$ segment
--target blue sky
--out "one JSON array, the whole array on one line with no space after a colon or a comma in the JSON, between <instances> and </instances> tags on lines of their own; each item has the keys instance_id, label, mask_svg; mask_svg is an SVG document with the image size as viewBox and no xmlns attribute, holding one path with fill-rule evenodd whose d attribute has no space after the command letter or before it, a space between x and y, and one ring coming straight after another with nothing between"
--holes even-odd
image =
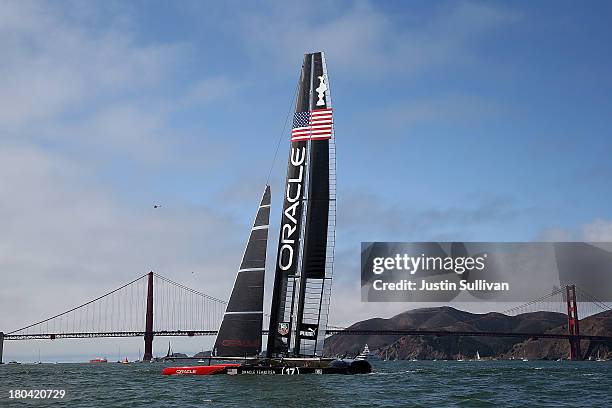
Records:
<instances>
[{"instance_id":1,"label":"blue sky","mask_svg":"<svg viewBox=\"0 0 612 408\"><path fill-rule=\"evenodd\" d=\"M376 240L413 241L440 240L508 241L553 240L612 240L611 131L612 100L611 3L594 1L583 7L574 2L342 2L158 2L5 2L0 9L0 170L0 220L4 233L0 240L0 329L7 330L50 311L60 311L153 269L214 296L226 298L279 136L283 139L271 179L274 197L272 223L278 222L289 134L282 131L304 51L326 50L335 115L338 152L338 244L335 294L331 320L340 324L375 315L389 316L413 305L369 305L359 303L359 242ZM23 306L19 317L3 311L15 302ZM152 203L163 203L162 211L152 211ZM23 300L34 291L36 298Z\"/></svg>"}]
</instances>

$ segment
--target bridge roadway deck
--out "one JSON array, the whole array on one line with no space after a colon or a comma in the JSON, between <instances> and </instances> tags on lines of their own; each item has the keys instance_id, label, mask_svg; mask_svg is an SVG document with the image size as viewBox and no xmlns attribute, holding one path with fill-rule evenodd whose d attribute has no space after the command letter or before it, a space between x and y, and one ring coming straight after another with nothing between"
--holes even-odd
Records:
<instances>
[{"instance_id":1,"label":"bridge roadway deck","mask_svg":"<svg viewBox=\"0 0 612 408\"><path fill-rule=\"evenodd\" d=\"M505 337L543 339L569 339L576 336L560 333L541 333L519 332L495 332L481 331L477 332L461 331L429 330L409 329L411 330L381 330L335 329L326 331L328 335L365 335L430 336L444 337L448 336L461 337ZM4 340L62 339L73 338L102 338L125 337L144 337L145 331L128 331L126 332L86 332L64 333L4 334ZM184 331L178 330L176 331L154 331L153 336L185 336L189 337L198 336L210 336L217 335L217 330L204 330ZM582 340L612 342L612 336L582 335L578 336ZM268 331L263 329L262 334L267 335Z\"/></svg>"}]
</instances>

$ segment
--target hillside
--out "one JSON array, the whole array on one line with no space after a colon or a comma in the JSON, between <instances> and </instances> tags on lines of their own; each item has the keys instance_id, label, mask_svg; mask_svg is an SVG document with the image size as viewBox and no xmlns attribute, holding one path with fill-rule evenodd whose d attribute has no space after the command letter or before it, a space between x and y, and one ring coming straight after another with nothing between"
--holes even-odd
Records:
<instances>
[{"instance_id":1,"label":"hillside","mask_svg":"<svg viewBox=\"0 0 612 408\"><path fill-rule=\"evenodd\" d=\"M512 356L521 357L524 349L529 359L567 357L569 348L565 341L557 341L531 340L523 342L517 338L469 337L458 338L450 337L420 336L359 336L333 335L325 341L325 355L355 355L367 344L374 353L392 359L453 359L460 355L471 357L478 350L481 356L508 358ZM359 322L352 325L350 329L375 330L431 329L473 331L538 332L554 331L564 332L567 317L562 313L546 312L538 312L509 316L498 313L475 314L448 307L415 309L405 312L388 319L376 318ZM602 334L612 335L612 312L606 312L581 320L581 333ZM588 350L588 345L584 344L584 351Z\"/></svg>"},{"instance_id":2,"label":"hillside","mask_svg":"<svg viewBox=\"0 0 612 408\"><path fill-rule=\"evenodd\" d=\"M552 359L567 358L569 354L569 342L564 340L544 339L531 339L515 344L509 351L500 357L506 358L516 358L523 355L523 349L528 359ZM580 332L583 334L612 336L612 311L606 311L580 320ZM595 358L599 350L601 358L612 359L612 349L609 345L599 344L591 344L587 341L581 341L581 351L584 358L590 357ZM564 333L566 330L566 325L564 324L548 331L554 333Z\"/></svg>"}]
</instances>

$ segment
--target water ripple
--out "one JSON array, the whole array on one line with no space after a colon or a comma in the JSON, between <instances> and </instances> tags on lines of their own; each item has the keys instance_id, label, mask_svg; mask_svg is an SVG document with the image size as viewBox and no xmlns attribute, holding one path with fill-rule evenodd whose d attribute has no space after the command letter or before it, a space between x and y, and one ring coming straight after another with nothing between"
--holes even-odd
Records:
<instances>
[{"instance_id":1,"label":"water ripple","mask_svg":"<svg viewBox=\"0 0 612 408\"><path fill-rule=\"evenodd\" d=\"M331 406L370 407L374 406L397 407L429 407L433 406L484 407L499 406L510 407L551 406L559 407L590 406L612 407L612 379L609 374L612 363L580 362L501 362L424 362L374 362L375 371L371 375L351 376L336 375L322 376L235 376L167 377L161 375L162 364L67 364L28 366L10 365L0 366L0 406L44 407L48 406L89 407L114 407L123 408L179 406L183 408L196 407L324 407ZM65 389L68 397L62 402L34 400L11 401L7 399L9 389Z\"/></svg>"}]
</instances>

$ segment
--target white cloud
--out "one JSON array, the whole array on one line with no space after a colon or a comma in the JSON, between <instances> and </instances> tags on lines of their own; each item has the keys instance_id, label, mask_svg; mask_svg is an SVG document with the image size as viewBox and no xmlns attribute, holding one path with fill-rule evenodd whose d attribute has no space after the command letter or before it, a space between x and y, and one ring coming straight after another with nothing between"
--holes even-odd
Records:
<instances>
[{"instance_id":1,"label":"white cloud","mask_svg":"<svg viewBox=\"0 0 612 408\"><path fill-rule=\"evenodd\" d=\"M69 22L61 13L61 9L44 3L22 2L5 2L0 10L0 49L4 50L0 68L0 88L3 102L0 111L0 129L15 131L28 122L49 120L60 115L70 108L79 110L84 102L93 103L135 89L142 90L158 81L169 69L181 50L181 44L135 45L130 31L98 30L89 26L84 22Z\"/></svg>"},{"instance_id":2,"label":"white cloud","mask_svg":"<svg viewBox=\"0 0 612 408\"><path fill-rule=\"evenodd\" d=\"M597 218L590 222L578 226L574 228L562 228L556 227L547 229L541 232L536 238L536 240L552 242L582 241L587 242L612 242L612 221L605 219Z\"/></svg>"},{"instance_id":3,"label":"white cloud","mask_svg":"<svg viewBox=\"0 0 612 408\"><path fill-rule=\"evenodd\" d=\"M0 241L0 330L7 331L74 306L127 282L151 269L217 297L227 297L243 245L243 234L233 235L231 231L241 230L241 220L230 218L215 209L174 199L157 211L152 208L153 191L145 191L142 200L126 199L117 185L123 180L107 177L119 156L124 168L116 170L120 178L129 177L129 171L146 171L148 166L185 166L185 162L205 162L207 154L216 161L223 160L225 150L200 152L185 148L178 133L171 124L171 113L177 103L187 99L189 95L158 96L158 87L172 79L179 56L186 51L183 44L143 43L136 42L123 15L115 15L102 27L97 27L91 19L101 17L89 10L72 10L76 15L70 16L51 3L5 2L0 9L0 148L0 223L2 230ZM199 98L222 96L223 80L202 77ZM4 353L20 353L32 345L12 344ZM64 346L63 351L75 352L78 348ZM80 346L87 349L98 343L85 343ZM132 189L149 190L138 183ZM214 279L226 273L229 279ZM151 181L141 177L135 183ZM205 164L198 169L208 170Z\"/></svg>"},{"instance_id":4,"label":"white cloud","mask_svg":"<svg viewBox=\"0 0 612 408\"><path fill-rule=\"evenodd\" d=\"M151 269L173 277L192 279L191 272L195 271L200 282L190 282L200 288L206 282L206 291L222 297L231 283L220 280L207 280L222 270L232 277L236 262L234 254L239 252L242 245L241 239L224 233L237 228L234 222L207 208L171 207L154 210L148 202L139 207L127 204L115 195L113 190L102 184L91 184L92 175L80 171L73 163L30 146L4 147L0 154L0 173L7 176L8 183L3 183L0 190L1 214L4 239L0 240L0 250L4 284L0 289L0 305L9 293L29 293L28 287L35 279L37 288L48 288L51 293L36 298L24 305L23 313L18 316L1 316L3 325L14 327L27 319L39 318L41 312L71 306L75 299L83 300L130 280ZM68 298L57 298L52 294L58 290L74 294Z\"/></svg>"},{"instance_id":5,"label":"white cloud","mask_svg":"<svg viewBox=\"0 0 612 408\"><path fill-rule=\"evenodd\" d=\"M0 330L8 331L71 308L117 287L151 270L219 298L227 298L244 243L244 226L211 208L172 203L156 210L150 202L131 204L122 199L110 185L95 182L95 175L71 160L26 144L10 146L3 144L0 150L0 174L4 175L0 188L0 224L3 228L0 243ZM60 342L56 344L42 342L43 355L87 354L114 353L117 342L91 340L78 343ZM12 342L5 345L5 356L31 356L32 343ZM198 350L212 340L205 337L194 342L176 341L188 350ZM131 341L130 357L135 358L136 344Z\"/></svg>"},{"instance_id":6,"label":"white cloud","mask_svg":"<svg viewBox=\"0 0 612 408\"><path fill-rule=\"evenodd\" d=\"M597 219L589 223L582 226L582 233L584 240L588 241L599 242L612 242L612 221L608 220L601 219Z\"/></svg>"},{"instance_id":7,"label":"white cloud","mask_svg":"<svg viewBox=\"0 0 612 408\"><path fill-rule=\"evenodd\" d=\"M381 13L373 3L363 1L354 3L347 7L336 3L314 4L276 4L270 16L267 9L265 14L245 17L247 47L255 55L265 59L267 63L278 60L284 65L294 62L297 54L306 51L322 50L328 52L334 64L334 72L340 74L350 72L352 77L366 75L373 79L377 76L385 76L390 73L399 73L405 77L450 62L455 65L475 58L474 45L487 34L514 21L519 17L514 13L489 4L460 2L437 8L431 15L403 15L399 17Z\"/></svg>"}]
</instances>

